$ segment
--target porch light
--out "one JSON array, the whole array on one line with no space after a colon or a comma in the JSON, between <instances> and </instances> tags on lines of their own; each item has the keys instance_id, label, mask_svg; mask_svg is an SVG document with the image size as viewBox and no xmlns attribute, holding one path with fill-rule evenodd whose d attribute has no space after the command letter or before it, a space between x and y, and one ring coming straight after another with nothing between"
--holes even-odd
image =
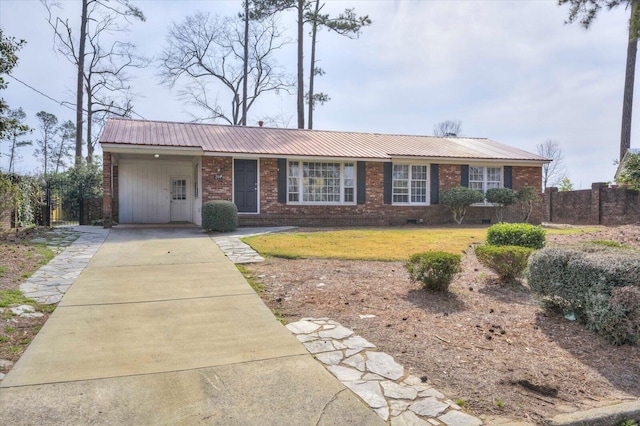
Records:
<instances>
[{"instance_id":1,"label":"porch light","mask_svg":"<svg viewBox=\"0 0 640 426\"><path fill-rule=\"evenodd\" d=\"M152 156L155 158L159 158L160 156L160 154L157 154L157 153Z\"/></svg>"}]
</instances>

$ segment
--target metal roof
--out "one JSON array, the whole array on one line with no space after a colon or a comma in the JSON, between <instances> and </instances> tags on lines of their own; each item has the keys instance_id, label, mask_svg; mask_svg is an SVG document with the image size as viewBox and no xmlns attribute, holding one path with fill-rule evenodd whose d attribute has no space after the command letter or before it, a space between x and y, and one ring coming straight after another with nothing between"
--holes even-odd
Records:
<instances>
[{"instance_id":1,"label":"metal roof","mask_svg":"<svg viewBox=\"0 0 640 426\"><path fill-rule=\"evenodd\" d=\"M386 160L399 157L411 157L492 160L547 162L546 158L484 138L444 137L401 135L261 127L250 127L209 124L135 120L112 118L107 121L99 143L127 147L200 148L206 153L263 155L293 157L315 157Z\"/></svg>"}]
</instances>

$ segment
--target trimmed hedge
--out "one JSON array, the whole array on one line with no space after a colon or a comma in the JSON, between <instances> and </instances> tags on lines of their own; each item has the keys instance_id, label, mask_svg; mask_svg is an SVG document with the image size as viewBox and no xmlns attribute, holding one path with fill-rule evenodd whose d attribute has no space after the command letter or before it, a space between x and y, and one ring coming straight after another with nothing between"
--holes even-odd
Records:
<instances>
[{"instance_id":1,"label":"trimmed hedge","mask_svg":"<svg viewBox=\"0 0 640 426\"><path fill-rule=\"evenodd\" d=\"M547 248L532 254L529 264L528 284L543 306L566 314L572 314L589 329L593 330L609 339L613 344L636 343L640 338L640 254L634 251L586 245L578 248Z\"/></svg>"},{"instance_id":2,"label":"trimmed hedge","mask_svg":"<svg viewBox=\"0 0 640 426\"><path fill-rule=\"evenodd\" d=\"M202 227L206 230L210 230L224 232L232 231L238 228L239 224L238 219L238 212L237 207L233 202L227 201L218 200L206 202L202 206Z\"/></svg>"},{"instance_id":3,"label":"trimmed hedge","mask_svg":"<svg viewBox=\"0 0 640 426\"><path fill-rule=\"evenodd\" d=\"M447 291L450 284L456 274L460 271L461 255L439 251L426 252L413 254L404 265L407 270L412 281L421 283L423 288L434 291Z\"/></svg>"},{"instance_id":4,"label":"trimmed hedge","mask_svg":"<svg viewBox=\"0 0 640 426\"><path fill-rule=\"evenodd\" d=\"M529 257L534 250L529 248L517 246L501 246L483 245L475 247L475 254L480 263L497 273L501 281L505 282L509 282L514 280L522 275L526 268Z\"/></svg>"},{"instance_id":5,"label":"trimmed hedge","mask_svg":"<svg viewBox=\"0 0 640 426\"><path fill-rule=\"evenodd\" d=\"M523 223L516 223L512 224L506 223L499 223L488 227L486 244L496 246L516 246L525 247L533 249L540 249L544 247L546 240L546 231L540 226L535 226Z\"/></svg>"}]
</instances>

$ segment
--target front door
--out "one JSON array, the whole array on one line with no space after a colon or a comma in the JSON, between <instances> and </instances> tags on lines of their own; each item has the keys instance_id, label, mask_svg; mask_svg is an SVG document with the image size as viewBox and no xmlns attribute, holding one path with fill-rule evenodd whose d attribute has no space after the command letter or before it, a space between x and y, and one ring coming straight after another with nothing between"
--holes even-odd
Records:
<instances>
[{"instance_id":1,"label":"front door","mask_svg":"<svg viewBox=\"0 0 640 426\"><path fill-rule=\"evenodd\" d=\"M236 159L234 162L234 202L238 208L238 212L247 213L258 213L258 183L257 160L244 160Z\"/></svg>"},{"instance_id":2,"label":"front door","mask_svg":"<svg viewBox=\"0 0 640 426\"><path fill-rule=\"evenodd\" d=\"M171 177L170 180L171 185L170 194L170 222L189 222L191 219L189 206L188 187L188 179L185 177Z\"/></svg>"}]
</instances>

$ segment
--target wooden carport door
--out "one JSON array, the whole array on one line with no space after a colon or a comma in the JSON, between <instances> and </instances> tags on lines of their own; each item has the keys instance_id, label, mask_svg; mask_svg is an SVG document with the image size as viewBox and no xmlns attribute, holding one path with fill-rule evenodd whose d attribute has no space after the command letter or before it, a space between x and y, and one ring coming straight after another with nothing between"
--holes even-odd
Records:
<instances>
[{"instance_id":1,"label":"wooden carport door","mask_svg":"<svg viewBox=\"0 0 640 426\"><path fill-rule=\"evenodd\" d=\"M234 202L238 208L238 212L245 213L258 213L258 185L257 160L246 160L236 159L234 162Z\"/></svg>"}]
</instances>

